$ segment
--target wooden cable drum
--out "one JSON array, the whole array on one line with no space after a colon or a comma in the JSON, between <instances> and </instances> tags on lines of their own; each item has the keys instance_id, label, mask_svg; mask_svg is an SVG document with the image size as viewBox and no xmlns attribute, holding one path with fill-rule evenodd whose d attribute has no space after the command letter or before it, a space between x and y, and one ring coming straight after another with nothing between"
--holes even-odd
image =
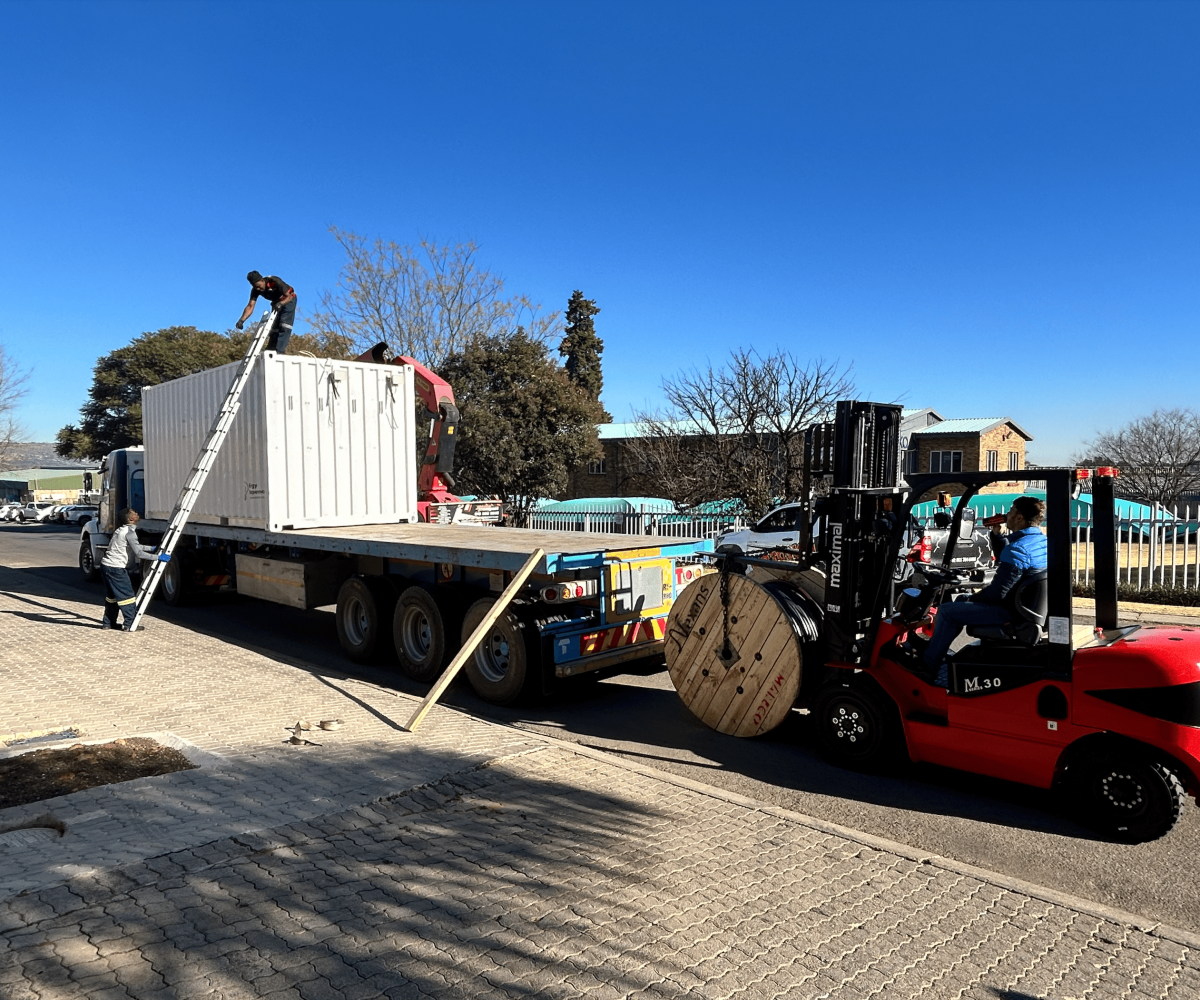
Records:
<instances>
[{"instance_id":1,"label":"wooden cable drum","mask_svg":"<svg viewBox=\"0 0 1200 1000\"><path fill-rule=\"evenodd\" d=\"M798 694L803 674L802 643L817 639L817 626L806 598L790 584L779 582L758 583L738 573L704 575L689 585L674 603L668 619L665 654L670 676L682 701L702 722L721 733L742 737L756 736L774 729L786 718ZM722 598L722 580L727 585L727 604Z\"/></svg>"}]
</instances>

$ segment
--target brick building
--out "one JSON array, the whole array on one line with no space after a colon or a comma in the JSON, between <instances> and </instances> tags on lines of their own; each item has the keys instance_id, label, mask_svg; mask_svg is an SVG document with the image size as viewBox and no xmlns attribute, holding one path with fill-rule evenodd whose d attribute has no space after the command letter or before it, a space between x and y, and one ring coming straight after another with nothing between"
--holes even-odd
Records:
<instances>
[{"instance_id":1,"label":"brick building","mask_svg":"<svg viewBox=\"0 0 1200 1000\"><path fill-rule=\"evenodd\" d=\"M1026 445L1033 437L1009 417L985 417L981 418L958 418L939 420L912 432L907 441L905 470L907 475L935 472L1020 471L1026 467ZM1023 487L1023 481L1013 480L993 484L983 488L981 492L1008 493ZM940 488L953 492L961 488L960 484L951 484Z\"/></svg>"},{"instance_id":2,"label":"brick building","mask_svg":"<svg viewBox=\"0 0 1200 1000\"><path fill-rule=\"evenodd\" d=\"M644 477L639 475L638 465L629 453L628 440L641 436L638 422L597 424L598 435L604 456L574 470L569 481L566 495L560 499L573 499L591 497L615 497L633 495L658 495L654 490L646 491Z\"/></svg>"},{"instance_id":3,"label":"brick building","mask_svg":"<svg viewBox=\"0 0 1200 1000\"><path fill-rule=\"evenodd\" d=\"M1025 469L1025 444L1033 438L1009 417L945 418L933 408L910 408L903 411L900 437L901 471L904 475L934 471L995 471ZM635 422L600 424L597 428L604 457L573 470L564 499L660 495L660 486L643 474L629 446L631 440L641 436L641 425ZM998 483L982 491L1006 493L1024 485L1019 483Z\"/></svg>"}]
</instances>

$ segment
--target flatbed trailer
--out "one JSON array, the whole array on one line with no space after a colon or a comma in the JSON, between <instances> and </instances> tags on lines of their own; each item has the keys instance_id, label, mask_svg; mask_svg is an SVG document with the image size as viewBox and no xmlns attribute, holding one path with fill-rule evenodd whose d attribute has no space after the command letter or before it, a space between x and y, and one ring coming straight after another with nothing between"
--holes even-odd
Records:
<instances>
[{"instance_id":1,"label":"flatbed trailer","mask_svg":"<svg viewBox=\"0 0 1200 1000\"><path fill-rule=\"evenodd\" d=\"M498 704L513 701L523 693L551 688L555 681L663 654L668 615L678 593L705 570L702 557L712 549L711 541L460 524L401 523L273 530L255 527L192 522L164 574L157 597L174 605L201 591L235 590L244 595L303 609L335 605L338 636L346 656L360 663L389 659L394 652L403 673L422 682L435 678L516 572L537 548L546 552L511 609L502 616L465 670L479 695ZM108 492L98 518L83 525L79 565L85 576L93 579L112 529L103 530L122 505L138 506L139 448L106 458ZM168 526L165 520L150 518L138 523L143 544L154 545Z\"/></svg>"}]
</instances>

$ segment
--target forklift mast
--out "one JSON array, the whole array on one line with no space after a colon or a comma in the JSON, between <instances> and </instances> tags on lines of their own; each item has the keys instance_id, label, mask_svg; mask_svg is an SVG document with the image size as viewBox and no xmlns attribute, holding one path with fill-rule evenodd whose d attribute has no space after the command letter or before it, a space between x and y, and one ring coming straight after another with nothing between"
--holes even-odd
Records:
<instances>
[{"instance_id":1,"label":"forklift mast","mask_svg":"<svg viewBox=\"0 0 1200 1000\"><path fill-rule=\"evenodd\" d=\"M904 498L898 480L900 405L855 401L838 401L831 442L826 425L814 430L812 455L806 451L806 472L814 456L822 473L833 478L819 546L826 565L825 611L822 633L828 657L833 661L859 663L870 649L867 643L882 600L889 598L895 549L899 544L897 509Z\"/></svg>"},{"instance_id":2,"label":"forklift mast","mask_svg":"<svg viewBox=\"0 0 1200 1000\"><path fill-rule=\"evenodd\" d=\"M841 401L834 422L813 425L806 433L803 502L808 508L800 529L811 533L814 477L822 476L831 483L815 555L825 565L826 585L822 635L829 662L857 665L868 659L879 621L892 612L894 571L914 506L921 496L942 485L959 484L962 492L955 509L945 559L950 559L961 530L963 512L980 489L995 482L1045 480L1048 587L1048 634L1051 658L1061 670L1070 671L1073 610L1071 503L1088 474L1070 467L996 472L967 472L914 475L903 485L899 479L899 445L900 406L867 402ZM1096 530L1096 562L1097 626L1107 629L1117 628L1115 530ZM1114 524L1113 485L1116 469L1098 468L1092 489L1096 526ZM802 533L802 555L813 553L812 536Z\"/></svg>"}]
</instances>

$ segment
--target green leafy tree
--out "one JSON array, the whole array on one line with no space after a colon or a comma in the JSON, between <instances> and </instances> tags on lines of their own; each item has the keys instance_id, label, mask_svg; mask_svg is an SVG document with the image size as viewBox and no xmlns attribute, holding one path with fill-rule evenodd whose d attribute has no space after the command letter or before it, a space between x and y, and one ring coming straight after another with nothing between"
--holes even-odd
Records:
<instances>
[{"instance_id":1,"label":"green leafy tree","mask_svg":"<svg viewBox=\"0 0 1200 1000\"><path fill-rule=\"evenodd\" d=\"M603 342L596 334L593 319L600 311L593 300L585 299L581 290L575 290L570 297L565 314L565 334L558 351L566 360L564 366L569 378L584 390L593 401L599 403L603 385L601 358L603 351ZM605 410L601 422L611 422L612 418Z\"/></svg>"},{"instance_id":2,"label":"green leafy tree","mask_svg":"<svg viewBox=\"0 0 1200 1000\"><path fill-rule=\"evenodd\" d=\"M251 341L251 330L219 333L197 329L193 326L173 326L140 335L133 342L98 359L87 401L81 408L80 422L61 428L56 437L56 453L65 458L99 460L111 450L142 443L141 389L145 386L154 385L239 360L245 355ZM288 353L317 353L318 344L313 337L292 335Z\"/></svg>"},{"instance_id":3,"label":"green leafy tree","mask_svg":"<svg viewBox=\"0 0 1200 1000\"><path fill-rule=\"evenodd\" d=\"M512 333L486 337L447 357L439 371L454 388L461 415L460 435L455 454L456 490L467 494L498 495L508 503L517 523L524 524L537 498L558 495L566 489L570 471L585 462L603 455L595 428L603 409L552 360L545 345L520 328Z\"/></svg>"}]
</instances>

